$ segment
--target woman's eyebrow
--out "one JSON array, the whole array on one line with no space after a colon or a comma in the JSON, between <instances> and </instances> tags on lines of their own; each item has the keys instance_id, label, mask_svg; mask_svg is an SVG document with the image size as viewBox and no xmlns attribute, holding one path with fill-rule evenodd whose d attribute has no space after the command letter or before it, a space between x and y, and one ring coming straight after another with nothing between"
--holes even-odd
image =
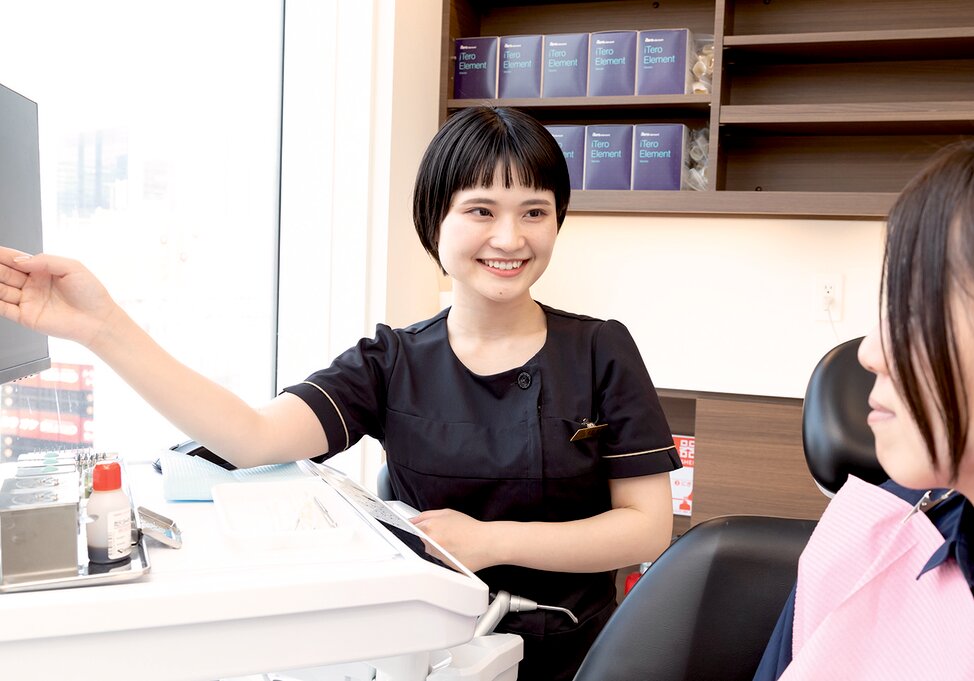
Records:
<instances>
[{"instance_id":1,"label":"woman's eyebrow","mask_svg":"<svg viewBox=\"0 0 974 681\"><path fill-rule=\"evenodd\" d=\"M473 196L459 202L458 205L477 204L490 204L495 205L498 203L496 200L486 197L481 197Z\"/></svg>"},{"instance_id":2,"label":"woman's eyebrow","mask_svg":"<svg viewBox=\"0 0 974 681\"><path fill-rule=\"evenodd\" d=\"M498 205L499 203L495 198L472 196L457 202L456 205L460 206L476 204ZM551 200L544 198L532 198L522 201L519 205L520 207L535 206L553 206L554 204Z\"/></svg>"}]
</instances>

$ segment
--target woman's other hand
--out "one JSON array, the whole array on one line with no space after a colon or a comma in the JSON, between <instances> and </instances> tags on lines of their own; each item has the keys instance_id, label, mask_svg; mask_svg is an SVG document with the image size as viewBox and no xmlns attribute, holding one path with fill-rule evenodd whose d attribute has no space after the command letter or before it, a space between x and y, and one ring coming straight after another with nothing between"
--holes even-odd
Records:
<instances>
[{"instance_id":1,"label":"woman's other hand","mask_svg":"<svg viewBox=\"0 0 974 681\"><path fill-rule=\"evenodd\" d=\"M475 572L498 563L490 557L492 546L490 532L490 523L479 521L463 513L450 509L441 509L423 512L411 518L411 522L468 569ZM433 547L426 546L437 557L443 558Z\"/></svg>"},{"instance_id":2,"label":"woman's other hand","mask_svg":"<svg viewBox=\"0 0 974 681\"><path fill-rule=\"evenodd\" d=\"M16 250L0 246L0 315L28 328L45 334L73 340L90 347L118 307L99 280L80 263L74 260L43 254L29 255Z\"/></svg>"}]
</instances>

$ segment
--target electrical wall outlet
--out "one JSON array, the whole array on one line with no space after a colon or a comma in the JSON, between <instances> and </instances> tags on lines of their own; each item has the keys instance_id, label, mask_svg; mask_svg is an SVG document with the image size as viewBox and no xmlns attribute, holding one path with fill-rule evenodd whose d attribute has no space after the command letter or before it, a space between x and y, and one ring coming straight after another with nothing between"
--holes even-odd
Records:
<instances>
[{"instance_id":1,"label":"electrical wall outlet","mask_svg":"<svg viewBox=\"0 0 974 681\"><path fill-rule=\"evenodd\" d=\"M813 289L813 300L814 320L819 321L827 321L836 322L841 321L843 309L843 278L841 274L834 273L832 274L823 274L816 276Z\"/></svg>"}]
</instances>

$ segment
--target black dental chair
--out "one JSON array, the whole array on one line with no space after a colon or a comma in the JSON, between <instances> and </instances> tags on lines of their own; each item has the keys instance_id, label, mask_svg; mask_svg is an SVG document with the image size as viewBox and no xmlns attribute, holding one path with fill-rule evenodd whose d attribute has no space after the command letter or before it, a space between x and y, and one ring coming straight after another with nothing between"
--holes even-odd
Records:
<instances>
[{"instance_id":1,"label":"black dental chair","mask_svg":"<svg viewBox=\"0 0 974 681\"><path fill-rule=\"evenodd\" d=\"M734 515L714 518L696 525L674 542L636 583L593 644L574 681L751 681L782 607L796 580L798 558L817 521L773 517ZM861 337L839 345L824 356L812 373L803 404L803 446L812 476L827 495L835 494L850 472L868 481L881 482L886 477L876 460L871 432L866 424L867 399L874 377L859 365L856 356Z\"/></svg>"},{"instance_id":2,"label":"black dental chair","mask_svg":"<svg viewBox=\"0 0 974 681\"><path fill-rule=\"evenodd\" d=\"M807 388L803 406L802 430L803 448L811 476L826 495L831 496L844 484L849 473L876 485L889 479L876 460L873 432L864 422L868 411L868 398L875 378L859 364L857 354L862 338L857 338L841 344L825 355L814 370Z\"/></svg>"}]
</instances>

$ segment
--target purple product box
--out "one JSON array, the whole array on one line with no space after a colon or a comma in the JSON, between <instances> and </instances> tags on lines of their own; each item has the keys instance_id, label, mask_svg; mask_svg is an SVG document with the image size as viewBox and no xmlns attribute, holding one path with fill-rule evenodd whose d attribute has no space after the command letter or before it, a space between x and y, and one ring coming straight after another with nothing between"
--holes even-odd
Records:
<instances>
[{"instance_id":1,"label":"purple product box","mask_svg":"<svg viewBox=\"0 0 974 681\"><path fill-rule=\"evenodd\" d=\"M587 96L589 33L576 33L572 34L544 35L543 48L544 75L542 97L556 97Z\"/></svg>"},{"instance_id":2,"label":"purple product box","mask_svg":"<svg viewBox=\"0 0 974 681\"><path fill-rule=\"evenodd\" d=\"M684 185L686 170L685 162L688 134L686 126L681 124L639 124L634 126L634 148L632 166L632 190L681 190Z\"/></svg>"},{"instance_id":3,"label":"purple product box","mask_svg":"<svg viewBox=\"0 0 974 681\"><path fill-rule=\"evenodd\" d=\"M636 67L635 69L637 35L636 31L593 32L590 37L588 96L634 95L635 91Z\"/></svg>"},{"instance_id":4,"label":"purple product box","mask_svg":"<svg viewBox=\"0 0 974 681\"><path fill-rule=\"evenodd\" d=\"M585 125L553 125L546 127L561 148L566 160L569 172L571 189L576 190L583 188L585 149Z\"/></svg>"},{"instance_id":5,"label":"purple product box","mask_svg":"<svg viewBox=\"0 0 974 681\"><path fill-rule=\"evenodd\" d=\"M541 96L541 83L542 77L541 68L543 41L542 35L501 36L499 57L500 67L498 78L498 98L536 98Z\"/></svg>"},{"instance_id":6,"label":"purple product box","mask_svg":"<svg viewBox=\"0 0 974 681\"><path fill-rule=\"evenodd\" d=\"M589 125L586 130L584 189L610 189L627 190L631 189L632 163L633 125Z\"/></svg>"},{"instance_id":7,"label":"purple product box","mask_svg":"<svg viewBox=\"0 0 974 681\"><path fill-rule=\"evenodd\" d=\"M497 95L498 50L498 37L472 37L456 39L455 44L454 97L462 99L494 99Z\"/></svg>"},{"instance_id":8,"label":"purple product box","mask_svg":"<svg viewBox=\"0 0 974 681\"><path fill-rule=\"evenodd\" d=\"M690 70L693 60L691 53L693 46L692 33L687 29L659 29L639 32L637 63L637 94L642 95L669 94L685 94L691 91L692 84L692 75Z\"/></svg>"}]
</instances>

